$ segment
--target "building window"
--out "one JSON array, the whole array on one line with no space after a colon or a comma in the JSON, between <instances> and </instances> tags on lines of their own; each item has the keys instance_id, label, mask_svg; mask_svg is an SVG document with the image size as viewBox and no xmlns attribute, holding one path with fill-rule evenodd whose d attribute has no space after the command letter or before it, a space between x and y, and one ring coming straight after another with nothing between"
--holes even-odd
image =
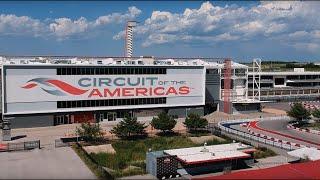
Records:
<instances>
[{"instance_id":1,"label":"building window","mask_svg":"<svg viewBox=\"0 0 320 180\"><path fill-rule=\"evenodd\" d=\"M218 69L206 69L206 74L218 74Z\"/></svg>"},{"instance_id":2,"label":"building window","mask_svg":"<svg viewBox=\"0 0 320 180\"><path fill-rule=\"evenodd\" d=\"M284 85L285 83L285 82L284 78L275 78L275 85Z\"/></svg>"},{"instance_id":3,"label":"building window","mask_svg":"<svg viewBox=\"0 0 320 180\"><path fill-rule=\"evenodd\" d=\"M100 67L73 67L64 67L62 68L57 68L56 73L58 75L109 75L128 74L164 74L168 73L166 68L156 67L104 67L106 68Z\"/></svg>"},{"instance_id":4,"label":"building window","mask_svg":"<svg viewBox=\"0 0 320 180\"><path fill-rule=\"evenodd\" d=\"M164 97L160 97L162 98L144 98L124 99L118 99L98 100L88 100L68 101L58 101L57 103L57 107L58 109L65 108L71 108L90 107L94 107L113 106L126 106L139 105L158 104L166 104L166 98Z\"/></svg>"}]
</instances>

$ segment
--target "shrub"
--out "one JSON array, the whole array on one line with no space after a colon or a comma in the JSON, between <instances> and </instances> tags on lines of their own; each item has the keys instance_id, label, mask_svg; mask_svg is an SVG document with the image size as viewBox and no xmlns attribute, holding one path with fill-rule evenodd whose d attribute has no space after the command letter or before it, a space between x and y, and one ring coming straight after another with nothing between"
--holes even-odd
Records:
<instances>
[{"instance_id":1,"label":"shrub","mask_svg":"<svg viewBox=\"0 0 320 180\"><path fill-rule=\"evenodd\" d=\"M161 130L163 133L167 131L172 131L172 130L175 126L177 122L173 117L164 112L161 113L157 115L159 116L153 118L151 122L151 126L155 128L156 129Z\"/></svg>"},{"instance_id":2,"label":"shrub","mask_svg":"<svg viewBox=\"0 0 320 180\"><path fill-rule=\"evenodd\" d=\"M254 153L254 158L257 159L269 157L274 156L277 154L273 151L264 147L259 147Z\"/></svg>"},{"instance_id":3,"label":"shrub","mask_svg":"<svg viewBox=\"0 0 320 180\"><path fill-rule=\"evenodd\" d=\"M100 124L96 123L91 123L87 122L89 123L82 123L81 126L76 128L76 134L84 139L84 141L89 142L96 142L102 140L103 136L103 134L102 130L100 126Z\"/></svg>"},{"instance_id":4,"label":"shrub","mask_svg":"<svg viewBox=\"0 0 320 180\"><path fill-rule=\"evenodd\" d=\"M199 115L195 114L189 114L187 118L186 118L184 123L186 127L187 127L189 131L196 131L200 128L204 128L208 125L208 121L204 118L201 118Z\"/></svg>"},{"instance_id":5,"label":"shrub","mask_svg":"<svg viewBox=\"0 0 320 180\"><path fill-rule=\"evenodd\" d=\"M146 134L145 129L147 126L143 125L145 124L143 123L138 122L136 117L131 117L127 115L125 115L124 119L117 124L110 132L118 137L122 139L128 139L133 138L139 136L145 135Z\"/></svg>"},{"instance_id":6,"label":"shrub","mask_svg":"<svg viewBox=\"0 0 320 180\"><path fill-rule=\"evenodd\" d=\"M302 124L302 120L307 119L309 119L311 114L310 113L301 103L293 103L295 104L291 107L290 111L287 112L287 115L294 118L298 121L298 123Z\"/></svg>"},{"instance_id":7,"label":"shrub","mask_svg":"<svg viewBox=\"0 0 320 180\"><path fill-rule=\"evenodd\" d=\"M320 118L320 110L319 109L315 109L312 113L312 115L316 118Z\"/></svg>"}]
</instances>

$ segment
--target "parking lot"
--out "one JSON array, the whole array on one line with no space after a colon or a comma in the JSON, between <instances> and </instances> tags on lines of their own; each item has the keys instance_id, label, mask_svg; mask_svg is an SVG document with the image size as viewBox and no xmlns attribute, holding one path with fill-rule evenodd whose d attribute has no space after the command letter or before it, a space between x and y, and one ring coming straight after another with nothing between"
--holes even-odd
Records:
<instances>
[{"instance_id":1,"label":"parking lot","mask_svg":"<svg viewBox=\"0 0 320 180\"><path fill-rule=\"evenodd\" d=\"M8 152L4 152L0 153L0 179L96 179L95 175L90 171L90 170L70 147L62 147L64 148L46 149L37 149L30 151Z\"/></svg>"}]
</instances>

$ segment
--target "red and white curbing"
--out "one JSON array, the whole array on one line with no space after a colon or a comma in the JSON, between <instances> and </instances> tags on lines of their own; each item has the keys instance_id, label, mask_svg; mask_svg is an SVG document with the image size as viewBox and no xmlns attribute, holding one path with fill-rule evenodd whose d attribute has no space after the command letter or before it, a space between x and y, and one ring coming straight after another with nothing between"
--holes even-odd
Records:
<instances>
[{"instance_id":1,"label":"red and white curbing","mask_svg":"<svg viewBox=\"0 0 320 180\"><path fill-rule=\"evenodd\" d=\"M247 127L249 123L241 123L240 126L243 127Z\"/></svg>"},{"instance_id":2,"label":"red and white curbing","mask_svg":"<svg viewBox=\"0 0 320 180\"><path fill-rule=\"evenodd\" d=\"M250 129L250 123L248 123L247 129L249 132L251 134L257 137L263 138L267 140L269 140L275 143L280 143L284 145L287 145L293 148L293 149L297 148L298 149L303 147L307 147L307 146L300 144L279 139L269 136L259 133L257 133Z\"/></svg>"},{"instance_id":3,"label":"red and white curbing","mask_svg":"<svg viewBox=\"0 0 320 180\"><path fill-rule=\"evenodd\" d=\"M288 129L292 129L293 130L305 132L313 134L318 135L320 136L320 131L315 130L305 129L295 127L291 124L288 124L287 127Z\"/></svg>"},{"instance_id":4,"label":"red and white curbing","mask_svg":"<svg viewBox=\"0 0 320 180\"><path fill-rule=\"evenodd\" d=\"M284 140L278 139L274 137L269 136L259 133L254 132L251 128L251 122L255 122L257 120L249 119L240 119L242 120L237 120L241 126L245 127L246 126L249 133L250 134L255 137L256 137L256 140L259 141L264 142L259 139L265 139L265 141L264 143L287 149L290 150L303 148L301 147L309 147L301 144L290 142ZM222 125L222 123L228 123L226 122L219 122L218 125L221 126L222 130L224 128L227 128ZM274 119L270 119L268 120L272 120ZM279 119L279 118L280 117L276 118Z\"/></svg>"},{"instance_id":5,"label":"red and white curbing","mask_svg":"<svg viewBox=\"0 0 320 180\"><path fill-rule=\"evenodd\" d=\"M6 150L8 145L9 144L1 144L0 142L0 150Z\"/></svg>"}]
</instances>

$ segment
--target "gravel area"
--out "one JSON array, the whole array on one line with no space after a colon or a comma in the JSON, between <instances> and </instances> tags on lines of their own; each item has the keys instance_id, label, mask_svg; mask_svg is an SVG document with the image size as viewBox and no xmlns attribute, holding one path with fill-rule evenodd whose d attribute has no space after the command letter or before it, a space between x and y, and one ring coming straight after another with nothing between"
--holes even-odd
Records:
<instances>
[{"instance_id":1,"label":"gravel area","mask_svg":"<svg viewBox=\"0 0 320 180\"><path fill-rule=\"evenodd\" d=\"M112 146L111 144L105 144L105 145L89 146L84 146L83 148L88 154L93 153L108 153L115 154L116 152Z\"/></svg>"},{"instance_id":2,"label":"gravel area","mask_svg":"<svg viewBox=\"0 0 320 180\"><path fill-rule=\"evenodd\" d=\"M214 135L210 135L208 136L193 137L189 137L190 140L195 143L200 144L207 142L211 140L215 139L221 142L222 141L226 140L222 138Z\"/></svg>"}]
</instances>

